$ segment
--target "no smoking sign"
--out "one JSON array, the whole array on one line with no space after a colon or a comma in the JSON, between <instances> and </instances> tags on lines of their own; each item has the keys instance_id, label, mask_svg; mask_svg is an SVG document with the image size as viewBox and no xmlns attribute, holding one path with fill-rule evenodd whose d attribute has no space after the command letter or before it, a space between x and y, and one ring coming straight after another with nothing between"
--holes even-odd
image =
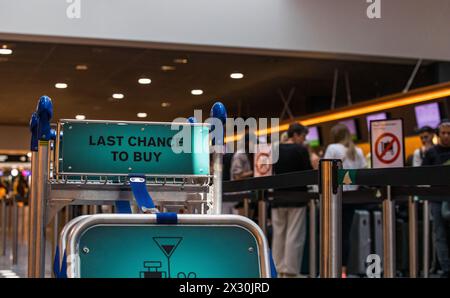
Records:
<instances>
[{"instance_id":1,"label":"no smoking sign","mask_svg":"<svg viewBox=\"0 0 450 298\"><path fill-rule=\"evenodd\" d=\"M373 168L400 167L404 167L404 148L403 125L402 119L394 119L390 120L379 120L370 122L371 158Z\"/></svg>"},{"instance_id":2,"label":"no smoking sign","mask_svg":"<svg viewBox=\"0 0 450 298\"><path fill-rule=\"evenodd\" d=\"M378 159L382 162L388 164L393 162L399 157L401 150L401 146L398 137L391 133L384 133L376 139L375 148L375 153Z\"/></svg>"}]
</instances>

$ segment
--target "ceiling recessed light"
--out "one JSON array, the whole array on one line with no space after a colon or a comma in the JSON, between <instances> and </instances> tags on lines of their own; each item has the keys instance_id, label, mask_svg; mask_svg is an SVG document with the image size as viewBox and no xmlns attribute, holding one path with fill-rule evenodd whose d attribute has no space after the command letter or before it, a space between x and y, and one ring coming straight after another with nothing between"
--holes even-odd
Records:
<instances>
[{"instance_id":1,"label":"ceiling recessed light","mask_svg":"<svg viewBox=\"0 0 450 298\"><path fill-rule=\"evenodd\" d=\"M161 70L164 71L172 71L176 69L175 66L166 65L162 65L164 66L161 66Z\"/></svg>"},{"instance_id":2,"label":"ceiling recessed light","mask_svg":"<svg viewBox=\"0 0 450 298\"><path fill-rule=\"evenodd\" d=\"M137 117L140 118L146 118L147 117L147 113L143 112L139 112L141 113L137 113Z\"/></svg>"},{"instance_id":3,"label":"ceiling recessed light","mask_svg":"<svg viewBox=\"0 0 450 298\"><path fill-rule=\"evenodd\" d=\"M170 103L168 102L162 102L161 105L161 107L166 108L170 106Z\"/></svg>"},{"instance_id":4,"label":"ceiling recessed light","mask_svg":"<svg viewBox=\"0 0 450 298\"><path fill-rule=\"evenodd\" d=\"M6 45L3 45L1 49L0 47L0 54L3 55L11 55L13 51L11 50L13 49L8 49Z\"/></svg>"},{"instance_id":5,"label":"ceiling recessed light","mask_svg":"<svg viewBox=\"0 0 450 298\"><path fill-rule=\"evenodd\" d=\"M14 177L16 177L18 174L19 173L17 169L15 169L15 168L11 170L11 175ZM2 275L7 275L5 273Z\"/></svg>"},{"instance_id":6,"label":"ceiling recessed light","mask_svg":"<svg viewBox=\"0 0 450 298\"><path fill-rule=\"evenodd\" d=\"M241 79L245 76L241 73L231 73L230 76L232 79Z\"/></svg>"},{"instance_id":7,"label":"ceiling recessed light","mask_svg":"<svg viewBox=\"0 0 450 298\"><path fill-rule=\"evenodd\" d=\"M192 91L191 89L191 94L194 95L201 95L203 94L203 90L199 89L193 89Z\"/></svg>"},{"instance_id":8,"label":"ceiling recessed light","mask_svg":"<svg viewBox=\"0 0 450 298\"><path fill-rule=\"evenodd\" d=\"M141 78L138 80L139 84L143 84L144 85L149 84L151 83L151 79L147 78Z\"/></svg>"},{"instance_id":9,"label":"ceiling recessed light","mask_svg":"<svg viewBox=\"0 0 450 298\"><path fill-rule=\"evenodd\" d=\"M179 64L186 64L188 63L188 59L184 58L176 58L178 59L174 59L173 62Z\"/></svg>"},{"instance_id":10,"label":"ceiling recessed light","mask_svg":"<svg viewBox=\"0 0 450 298\"><path fill-rule=\"evenodd\" d=\"M77 115L74 117L78 120L85 120L86 116L84 115Z\"/></svg>"},{"instance_id":11,"label":"ceiling recessed light","mask_svg":"<svg viewBox=\"0 0 450 298\"><path fill-rule=\"evenodd\" d=\"M78 64L80 65L76 65L75 69L78 70L87 70L88 68L88 66L84 64Z\"/></svg>"},{"instance_id":12,"label":"ceiling recessed light","mask_svg":"<svg viewBox=\"0 0 450 298\"><path fill-rule=\"evenodd\" d=\"M65 83L56 83L55 86L55 88L60 89L64 89L68 87L69 86Z\"/></svg>"},{"instance_id":13,"label":"ceiling recessed light","mask_svg":"<svg viewBox=\"0 0 450 298\"><path fill-rule=\"evenodd\" d=\"M32 156L32 152L28 152L27 155L27 157L31 158Z\"/></svg>"},{"instance_id":14,"label":"ceiling recessed light","mask_svg":"<svg viewBox=\"0 0 450 298\"><path fill-rule=\"evenodd\" d=\"M124 98L124 94L119 93L115 93L111 96L115 99L123 99Z\"/></svg>"}]
</instances>

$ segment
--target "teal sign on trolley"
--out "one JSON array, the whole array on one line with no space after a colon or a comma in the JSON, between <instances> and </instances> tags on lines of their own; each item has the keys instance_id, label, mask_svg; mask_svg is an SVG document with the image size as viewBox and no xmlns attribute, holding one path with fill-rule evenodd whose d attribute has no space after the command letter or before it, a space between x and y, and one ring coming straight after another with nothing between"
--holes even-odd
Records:
<instances>
[{"instance_id":1,"label":"teal sign on trolley","mask_svg":"<svg viewBox=\"0 0 450 298\"><path fill-rule=\"evenodd\" d=\"M115 225L99 225L90 228L82 234L79 243L79 277L86 278L245 278L256 278L261 277L260 258L257 239L247 229L236 226L183 226Z\"/></svg>"},{"instance_id":2,"label":"teal sign on trolley","mask_svg":"<svg viewBox=\"0 0 450 298\"><path fill-rule=\"evenodd\" d=\"M133 173L169 175L209 175L209 170L209 130L208 126L199 124L179 123L172 130L171 123L118 122L82 121L60 121L60 129L62 136L59 145L59 157L58 172L64 174L126 174Z\"/></svg>"}]
</instances>

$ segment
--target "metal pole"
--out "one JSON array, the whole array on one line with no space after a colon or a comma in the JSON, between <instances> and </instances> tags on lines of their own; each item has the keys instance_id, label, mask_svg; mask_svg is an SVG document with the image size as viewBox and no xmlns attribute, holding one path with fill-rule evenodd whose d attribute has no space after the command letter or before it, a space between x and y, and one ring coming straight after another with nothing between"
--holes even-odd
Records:
<instances>
[{"instance_id":1,"label":"metal pole","mask_svg":"<svg viewBox=\"0 0 450 298\"><path fill-rule=\"evenodd\" d=\"M325 278L337 278L341 277L342 265L342 236L341 232L342 226L342 187L338 183L338 169L342 168L342 162L339 160L321 159L319 165L319 182L320 204L320 277Z\"/></svg>"},{"instance_id":2,"label":"metal pole","mask_svg":"<svg viewBox=\"0 0 450 298\"><path fill-rule=\"evenodd\" d=\"M243 204L244 216L248 218L250 217L250 199L248 198L244 198L243 200Z\"/></svg>"},{"instance_id":3,"label":"metal pole","mask_svg":"<svg viewBox=\"0 0 450 298\"><path fill-rule=\"evenodd\" d=\"M384 277L389 278L395 277L396 268L395 267L395 205L391 198L391 187L387 185L387 196L382 205L383 211L383 244L384 258L383 262L384 272Z\"/></svg>"},{"instance_id":4,"label":"metal pole","mask_svg":"<svg viewBox=\"0 0 450 298\"><path fill-rule=\"evenodd\" d=\"M212 214L221 214L222 212L222 187L223 165L223 154L216 151L213 155L213 163L214 173L213 177L214 191L214 213ZM222 148L223 150L223 145Z\"/></svg>"},{"instance_id":5,"label":"metal pole","mask_svg":"<svg viewBox=\"0 0 450 298\"><path fill-rule=\"evenodd\" d=\"M29 226L28 235L28 277L34 277L35 267L35 262L36 240L36 219L35 215L36 211L36 191L37 187L36 185L38 181L37 175L38 169L38 155L36 151L32 151L31 164L31 181L29 197L28 220L28 228Z\"/></svg>"},{"instance_id":6,"label":"metal pole","mask_svg":"<svg viewBox=\"0 0 450 298\"><path fill-rule=\"evenodd\" d=\"M315 278L317 276L316 253L316 203L315 199L311 199L308 206L309 210L309 274L311 278Z\"/></svg>"},{"instance_id":7,"label":"metal pole","mask_svg":"<svg viewBox=\"0 0 450 298\"><path fill-rule=\"evenodd\" d=\"M429 275L429 271L430 265L429 267L430 251L430 232L429 203L426 199L423 202L423 277L428 279Z\"/></svg>"},{"instance_id":8,"label":"metal pole","mask_svg":"<svg viewBox=\"0 0 450 298\"><path fill-rule=\"evenodd\" d=\"M266 202L264 199L264 190L262 190L258 192L259 196L258 197L258 222L260 227L264 234L265 235L267 235L267 213Z\"/></svg>"},{"instance_id":9,"label":"metal pole","mask_svg":"<svg viewBox=\"0 0 450 298\"><path fill-rule=\"evenodd\" d=\"M13 198L12 201L13 205L11 206L13 207L12 212L12 264L15 265L17 264L18 254L18 225L19 221L18 216L18 206L17 202L15 198Z\"/></svg>"},{"instance_id":10,"label":"metal pole","mask_svg":"<svg viewBox=\"0 0 450 298\"><path fill-rule=\"evenodd\" d=\"M53 222L53 226L52 245L52 258L50 259L54 260L57 246L58 245L59 219L59 212L57 212L54 217ZM54 277L56 277L55 275Z\"/></svg>"},{"instance_id":11,"label":"metal pole","mask_svg":"<svg viewBox=\"0 0 450 298\"><path fill-rule=\"evenodd\" d=\"M8 214L7 210L6 197L1 200L2 212L2 218L1 222L2 226L2 256L4 256L6 255L6 251L7 231L7 218Z\"/></svg>"},{"instance_id":12,"label":"metal pole","mask_svg":"<svg viewBox=\"0 0 450 298\"><path fill-rule=\"evenodd\" d=\"M409 232L409 274L411 278L416 278L418 270L418 235L417 208L417 204L415 201L413 196L408 197L408 214L409 222L408 220Z\"/></svg>"},{"instance_id":13,"label":"metal pole","mask_svg":"<svg viewBox=\"0 0 450 298\"><path fill-rule=\"evenodd\" d=\"M36 208L35 212L36 222L36 249L35 256L36 260L35 265L35 273L34 277L38 277L42 278L45 277L45 243L46 239L45 235L46 221L46 200L48 191L47 186L48 177L49 145L49 141L39 141L37 173L36 190Z\"/></svg>"}]
</instances>

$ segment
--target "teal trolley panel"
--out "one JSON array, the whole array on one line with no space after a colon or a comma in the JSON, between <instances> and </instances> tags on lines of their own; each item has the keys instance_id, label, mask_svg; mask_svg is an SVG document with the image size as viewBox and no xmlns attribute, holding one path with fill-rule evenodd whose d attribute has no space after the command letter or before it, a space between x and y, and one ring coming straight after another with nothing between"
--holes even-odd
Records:
<instances>
[{"instance_id":1,"label":"teal trolley panel","mask_svg":"<svg viewBox=\"0 0 450 298\"><path fill-rule=\"evenodd\" d=\"M68 122L61 122L61 129L64 137L60 140L58 173L115 174L142 173L146 174L175 175L209 175L209 127L202 125L180 124L178 130L171 130L171 123L89 122ZM178 133L182 130L190 132L183 138ZM178 153L181 148L185 148L184 152Z\"/></svg>"},{"instance_id":2,"label":"teal trolley panel","mask_svg":"<svg viewBox=\"0 0 450 298\"><path fill-rule=\"evenodd\" d=\"M246 229L238 226L171 225L97 225L83 233L79 242L79 266L80 277L89 278L99 277L104 278L168 278L256 278L261 277L260 258L258 244L253 234Z\"/></svg>"}]
</instances>

